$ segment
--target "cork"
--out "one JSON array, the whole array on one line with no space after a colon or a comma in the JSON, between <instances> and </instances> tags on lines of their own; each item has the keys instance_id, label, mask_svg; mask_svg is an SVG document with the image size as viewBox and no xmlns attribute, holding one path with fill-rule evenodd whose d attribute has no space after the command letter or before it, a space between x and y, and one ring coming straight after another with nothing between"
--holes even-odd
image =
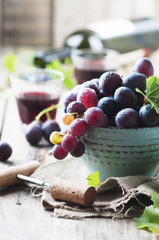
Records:
<instances>
[{"instance_id":1,"label":"cork","mask_svg":"<svg viewBox=\"0 0 159 240\"><path fill-rule=\"evenodd\" d=\"M87 207L91 206L94 202L96 198L96 191L94 187L91 187L86 184L74 183L70 181L64 180L59 179L54 182L51 187L51 196L56 200L60 200L77 204Z\"/></svg>"}]
</instances>

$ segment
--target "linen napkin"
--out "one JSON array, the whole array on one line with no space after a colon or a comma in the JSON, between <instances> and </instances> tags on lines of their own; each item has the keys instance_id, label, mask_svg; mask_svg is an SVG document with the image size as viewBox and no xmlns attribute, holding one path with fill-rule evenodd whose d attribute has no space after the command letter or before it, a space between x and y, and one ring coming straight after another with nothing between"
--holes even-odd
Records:
<instances>
[{"instance_id":1,"label":"linen napkin","mask_svg":"<svg viewBox=\"0 0 159 240\"><path fill-rule=\"evenodd\" d=\"M52 198L49 191L45 188L42 192L41 202L44 209L53 211L53 215L57 217L76 219L79 219L89 217L100 217L123 218L130 218L139 217L142 213L145 207L152 204L151 195L154 192L158 192L159 188L159 177L137 176L128 176L126 177L113 177L109 178L100 184L97 188L97 197L95 203L90 207L83 207L76 204L63 202L64 201L57 201ZM85 182L88 175L84 164L82 159L74 158L73 157L60 161L52 161L49 163L43 165L34 172L31 177L39 179L51 184L55 180L58 178L74 181L81 182ZM31 191L36 195L35 191L34 193L35 188Z\"/></svg>"}]
</instances>

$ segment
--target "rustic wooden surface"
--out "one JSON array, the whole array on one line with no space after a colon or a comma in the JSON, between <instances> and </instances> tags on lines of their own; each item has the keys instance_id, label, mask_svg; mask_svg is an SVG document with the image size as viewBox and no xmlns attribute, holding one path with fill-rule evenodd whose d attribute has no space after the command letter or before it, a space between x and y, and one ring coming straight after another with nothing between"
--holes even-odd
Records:
<instances>
[{"instance_id":1,"label":"rustic wooden surface","mask_svg":"<svg viewBox=\"0 0 159 240\"><path fill-rule=\"evenodd\" d=\"M27 1L23 0L1 0L0 9L2 13L0 17L1 22L0 24L2 33L1 38L1 42L3 45L7 45L11 44L16 46L18 45L25 46L23 45L38 46L51 46L52 42L52 0L44 0L46 1L40 0L36 1L28 0Z\"/></svg>"},{"instance_id":2,"label":"rustic wooden surface","mask_svg":"<svg viewBox=\"0 0 159 240\"><path fill-rule=\"evenodd\" d=\"M94 218L79 220L62 219L53 217L53 213L50 211L45 211L41 205L40 198L35 198L31 196L30 188L23 186L16 186L5 189L0 189L0 240L45 240L43 239L51 240L70 240L68 239L77 240L84 240L88 239L95 240L135 240L155 240L159 239L155 234L141 230L137 230L134 226L133 220L127 219L116 219ZM11 166L20 164L32 160L41 161L41 162L45 161L44 157L49 148L41 148L31 147L26 141L21 126L15 101L10 91L4 100L4 97L0 98L0 135L1 140L10 143L13 149L13 153L9 161L5 163L0 163L0 169L7 168Z\"/></svg>"}]
</instances>

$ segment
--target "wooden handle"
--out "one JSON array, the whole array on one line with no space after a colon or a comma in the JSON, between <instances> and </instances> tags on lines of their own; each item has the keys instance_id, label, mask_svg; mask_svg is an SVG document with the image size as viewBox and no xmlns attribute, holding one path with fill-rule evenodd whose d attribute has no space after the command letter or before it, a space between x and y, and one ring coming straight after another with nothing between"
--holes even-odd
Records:
<instances>
[{"instance_id":1,"label":"wooden handle","mask_svg":"<svg viewBox=\"0 0 159 240\"><path fill-rule=\"evenodd\" d=\"M21 165L10 167L9 167L6 169L0 171L0 187L5 187L17 184L18 183L17 174L22 174L26 176L30 176L40 165L40 163L36 161L32 161Z\"/></svg>"}]
</instances>

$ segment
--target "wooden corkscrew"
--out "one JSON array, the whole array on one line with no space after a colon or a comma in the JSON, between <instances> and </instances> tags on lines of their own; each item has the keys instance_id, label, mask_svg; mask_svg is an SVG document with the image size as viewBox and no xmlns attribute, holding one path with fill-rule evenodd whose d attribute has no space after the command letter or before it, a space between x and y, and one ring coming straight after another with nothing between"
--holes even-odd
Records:
<instances>
[{"instance_id":1,"label":"wooden corkscrew","mask_svg":"<svg viewBox=\"0 0 159 240\"><path fill-rule=\"evenodd\" d=\"M18 166L10 167L6 169L0 171L0 187L6 187L17 184L21 181L23 182L27 182L32 184L40 186L45 187L49 190L51 195L53 199L58 200L69 202L81 205L85 207L87 207L91 206L94 202L96 198L96 191L94 187L89 186L85 183L78 183L62 179L58 179L56 180L51 184L47 183L44 181L29 177L40 165L38 162L34 161Z\"/></svg>"}]
</instances>

